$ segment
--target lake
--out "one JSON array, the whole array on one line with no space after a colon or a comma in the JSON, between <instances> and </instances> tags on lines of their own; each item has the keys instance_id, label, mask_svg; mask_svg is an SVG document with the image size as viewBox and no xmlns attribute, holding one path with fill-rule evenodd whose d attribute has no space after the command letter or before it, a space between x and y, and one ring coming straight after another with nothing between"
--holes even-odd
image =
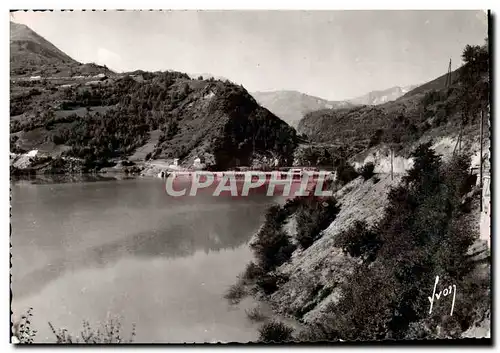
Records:
<instances>
[{"instance_id":1,"label":"lake","mask_svg":"<svg viewBox=\"0 0 500 353\"><path fill-rule=\"evenodd\" d=\"M164 182L160 179L137 178L133 179L61 183L24 181L12 182L12 238L12 309L16 318L33 306L32 326L39 331L35 342L55 342L47 322L78 335L82 329L82 320L88 320L92 327L98 327L109 318L120 318L126 339L135 322L137 343L184 342L247 342L256 339L258 325L247 318L245 310L257 304L250 298L237 305L230 305L223 295L253 257L247 242L263 221L266 208L272 203L280 200L262 195L234 198L199 194L195 197L174 198L166 195Z\"/></svg>"}]
</instances>

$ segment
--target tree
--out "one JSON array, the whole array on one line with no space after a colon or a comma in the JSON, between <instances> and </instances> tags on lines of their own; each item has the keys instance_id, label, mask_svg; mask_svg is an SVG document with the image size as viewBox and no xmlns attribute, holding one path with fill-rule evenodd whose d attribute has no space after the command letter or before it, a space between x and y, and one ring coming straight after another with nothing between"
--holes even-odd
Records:
<instances>
[{"instance_id":1,"label":"tree","mask_svg":"<svg viewBox=\"0 0 500 353\"><path fill-rule=\"evenodd\" d=\"M291 342L293 339L292 334L294 330L290 327L280 322L272 321L264 324L259 330L259 341L267 343L278 343Z\"/></svg>"},{"instance_id":2,"label":"tree","mask_svg":"<svg viewBox=\"0 0 500 353\"><path fill-rule=\"evenodd\" d=\"M291 243L288 235L283 229L283 225L289 215L285 209L278 205L273 205L266 211L266 221L257 234L255 242L251 244L254 254L258 261L258 265L267 272L269 272L289 259L292 253L295 249Z\"/></svg>"},{"instance_id":3,"label":"tree","mask_svg":"<svg viewBox=\"0 0 500 353\"><path fill-rule=\"evenodd\" d=\"M375 166L373 162L368 162L365 164L359 169L358 174L360 174L363 178L365 181L370 179L374 174L374 172Z\"/></svg>"},{"instance_id":4,"label":"tree","mask_svg":"<svg viewBox=\"0 0 500 353\"><path fill-rule=\"evenodd\" d=\"M338 162L338 165L336 169L337 174L337 178L341 183L343 185L347 184L358 176L358 174L354 167L348 162L344 159L340 159Z\"/></svg>"},{"instance_id":5,"label":"tree","mask_svg":"<svg viewBox=\"0 0 500 353\"><path fill-rule=\"evenodd\" d=\"M377 252L383 244L379 232L375 229L370 229L365 221L356 221L351 227L337 235L335 238L335 246L341 248L344 252L349 254L350 256L363 258L364 261L371 262L375 260Z\"/></svg>"},{"instance_id":6,"label":"tree","mask_svg":"<svg viewBox=\"0 0 500 353\"><path fill-rule=\"evenodd\" d=\"M340 208L335 198L331 197L325 199L312 196L310 196L301 201L301 203L296 212L297 230L297 240L304 249L312 245L316 239L320 236L320 233L330 225L336 217L340 209Z\"/></svg>"}]
</instances>

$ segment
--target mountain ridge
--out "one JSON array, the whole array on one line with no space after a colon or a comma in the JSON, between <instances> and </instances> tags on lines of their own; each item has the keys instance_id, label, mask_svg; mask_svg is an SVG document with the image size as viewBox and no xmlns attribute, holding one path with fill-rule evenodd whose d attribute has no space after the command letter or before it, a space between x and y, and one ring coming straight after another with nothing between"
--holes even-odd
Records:
<instances>
[{"instance_id":1,"label":"mountain ridge","mask_svg":"<svg viewBox=\"0 0 500 353\"><path fill-rule=\"evenodd\" d=\"M266 109L260 106L244 88L228 81L191 79L188 74L173 71L149 72L138 70L128 73L107 75L106 67L69 61L58 49L27 27L14 27L13 42L18 42L20 37L44 47L42 51L27 50L31 61L25 60L15 52L11 52L11 62L18 66L11 68L11 75L18 75L21 68L25 77L11 79L10 104L11 151L15 157L36 149L42 157L34 162L41 172L67 172L62 165L69 161L76 162L78 171L91 171L114 166L119 160L131 158L139 148L149 146L143 160L135 163L143 164L147 161L158 159L165 160L179 158L182 165L189 166L195 158L200 157L209 168L225 169L259 162L259 158L268 157L277 158L282 164L291 165L293 152L298 142L296 131ZM27 167L32 173L34 165ZM15 167L11 172L21 172ZM17 166L25 166L20 161ZM97 72L103 75L92 76Z\"/></svg>"},{"instance_id":2,"label":"mountain ridge","mask_svg":"<svg viewBox=\"0 0 500 353\"><path fill-rule=\"evenodd\" d=\"M377 105L396 100L420 85L410 85L408 86L396 86L383 90L372 91L364 95L355 98L343 100L329 100L319 97L310 95L299 91L293 90L255 91L250 94L262 105L297 129L301 120L309 113L325 109L337 109L352 108L362 105Z\"/></svg>"},{"instance_id":3,"label":"mountain ridge","mask_svg":"<svg viewBox=\"0 0 500 353\"><path fill-rule=\"evenodd\" d=\"M45 47L46 50L45 53L41 53L41 55L45 54L46 57L51 56L60 60L64 62L73 63L78 62L72 58L58 48L43 37L38 34L32 30L26 25L13 22L10 22L10 40L11 46L16 43L22 43L31 42L38 45L40 47Z\"/></svg>"},{"instance_id":4,"label":"mountain ridge","mask_svg":"<svg viewBox=\"0 0 500 353\"><path fill-rule=\"evenodd\" d=\"M355 106L346 101L332 101L317 97L293 90L279 90L277 91L261 91L251 92L251 95L255 98L258 103L269 110L292 126L297 127L299 122L306 113L322 109L331 109L351 107Z\"/></svg>"},{"instance_id":5,"label":"mountain ridge","mask_svg":"<svg viewBox=\"0 0 500 353\"><path fill-rule=\"evenodd\" d=\"M488 48L484 46L475 48L466 47L466 51L473 51L477 58L470 58L467 64L450 73L452 83L446 84L447 74L442 75L407 92L396 100L377 105L363 105L352 109L324 110L309 113L301 120L297 130L300 134L304 134L314 143L340 144L349 146L351 155L366 151L374 146L385 143L404 149L421 139L461 135L475 136L478 131L478 111L488 104L487 94L489 89L488 74Z\"/></svg>"},{"instance_id":6,"label":"mountain ridge","mask_svg":"<svg viewBox=\"0 0 500 353\"><path fill-rule=\"evenodd\" d=\"M421 85L409 85L407 86L396 86L382 90L371 91L364 95L348 100L350 102L354 104L361 105L377 105L396 100L401 97L405 94L416 88Z\"/></svg>"},{"instance_id":7,"label":"mountain ridge","mask_svg":"<svg viewBox=\"0 0 500 353\"><path fill-rule=\"evenodd\" d=\"M43 37L24 24L21 24L10 21L10 69L11 77L36 76L65 76L67 77L81 75L95 75L103 73L109 75L114 73L105 66L101 66L94 63L89 63L83 64L72 58Z\"/></svg>"}]
</instances>

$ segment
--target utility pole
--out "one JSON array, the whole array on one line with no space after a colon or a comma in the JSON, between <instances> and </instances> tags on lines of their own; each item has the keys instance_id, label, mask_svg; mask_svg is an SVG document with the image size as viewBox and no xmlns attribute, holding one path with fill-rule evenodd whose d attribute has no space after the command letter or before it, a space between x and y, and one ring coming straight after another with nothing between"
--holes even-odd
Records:
<instances>
[{"instance_id":1,"label":"utility pole","mask_svg":"<svg viewBox=\"0 0 500 353\"><path fill-rule=\"evenodd\" d=\"M484 121L483 109L481 109L480 115L481 119L480 124L480 184L481 194L480 209L482 213L483 207L483 197L482 193L483 183L483 119Z\"/></svg>"},{"instance_id":2,"label":"utility pole","mask_svg":"<svg viewBox=\"0 0 500 353\"><path fill-rule=\"evenodd\" d=\"M463 124L463 122L460 128L459 143L459 148L458 146L459 153L461 152L462 142L463 125Z\"/></svg>"},{"instance_id":3,"label":"utility pole","mask_svg":"<svg viewBox=\"0 0 500 353\"><path fill-rule=\"evenodd\" d=\"M391 154L391 180L395 179L394 178L393 171L394 173L393 162L394 154L393 149L393 145L391 145L391 150L390 148Z\"/></svg>"},{"instance_id":4,"label":"utility pole","mask_svg":"<svg viewBox=\"0 0 500 353\"><path fill-rule=\"evenodd\" d=\"M448 77L448 86L452 85L451 84L451 67L452 61L451 57L449 62Z\"/></svg>"},{"instance_id":5,"label":"utility pole","mask_svg":"<svg viewBox=\"0 0 500 353\"><path fill-rule=\"evenodd\" d=\"M462 115L462 121L461 121L459 133L456 145L455 146L453 153L454 156L456 151L458 146L458 153L460 153L461 149L462 136L462 132L464 123L463 124L464 118L463 112Z\"/></svg>"},{"instance_id":6,"label":"utility pole","mask_svg":"<svg viewBox=\"0 0 500 353\"><path fill-rule=\"evenodd\" d=\"M446 78L445 87L449 87L451 84L451 58L450 58L448 70Z\"/></svg>"}]
</instances>

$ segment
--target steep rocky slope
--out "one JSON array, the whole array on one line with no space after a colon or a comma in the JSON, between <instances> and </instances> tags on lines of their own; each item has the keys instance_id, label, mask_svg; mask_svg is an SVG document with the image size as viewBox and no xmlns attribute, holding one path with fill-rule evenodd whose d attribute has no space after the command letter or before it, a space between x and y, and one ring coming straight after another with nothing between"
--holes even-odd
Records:
<instances>
[{"instance_id":1,"label":"steep rocky slope","mask_svg":"<svg viewBox=\"0 0 500 353\"><path fill-rule=\"evenodd\" d=\"M385 229L383 224L388 221L398 228L394 230L397 235L393 251L397 253L408 251L407 245L398 244L397 237L405 237L405 227L393 222L391 217L387 218L388 206L395 200L394 190L391 198L389 193L401 185L403 173L411 169L411 163L393 177L383 171L366 181L359 177L339 189L334 195L340 206L340 211L333 222L322 232L320 237L309 248L298 247L287 261L272 272L278 281L271 293L266 293L265 287L257 280L257 289L250 287L249 291L270 304L277 313L297 320L304 325L293 334L299 340L323 340L328 337L364 337L357 334L371 325L373 314L368 307L373 304L373 310L380 310L380 293L385 291L370 280L371 273L362 284L375 286L364 291L358 283L351 283L352 279L359 278L360 274L354 275L362 267L368 272L374 265L392 272L391 267L381 267L378 261L366 264L366 259L349 253L339 245L338 238L358 221L364 222L370 227ZM429 282L416 296L416 302L411 302L421 314L421 319L415 323L415 332L411 327L404 337L438 338L463 337L490 338L489 289L491 258L488 244L490 232L483 234L478 222L482 216L479 205L480 191L476 184L471 191L460 197L459 204L469 203L469 209L451 223L462 222L457 231L464 232L473 239L459 261L466 261L467 275L455 278L459 291L454 316L458 315L461 328L449 324L449 306L432 316L428 314L428 303L424 298L432 293L432 281L424 276L424 282ZM298 239L297 214L293 213L282 229L293 239ZM440 251L450 251L443 235L437 235L441 238L430 249L435 252L433 261L443 261L439 257ZM352 292L346 293L351 287L360 292L352 300L358 310L365 308L366 312L357 311L349 313L342 311L343 305L349 303ZM361 321L356 321L358 326L338 326L335 322L344 320L344 315L360 315ZM443 160L450 160L452 151L442 147L446 142L442 141L432 146L432 150L439 150L443 155ZM406 256L399 259L396 254L390 254L388 263L402 264L414 261ZM248 268L241 278L245 281L251 279ZM438 267L439 276L446 274L444 268ZM251 244L255 243L263 234L256 234ZM383 261L386 255L383 251L378 257ZM426 229L424 234L431 234L434 229ZM388 276L386 286L393 286ZM346 322L353 324L352 318L348 317ZM402 208L396 207L398 212L404 212ZM379 328L386 333L388 328ZM425 203L426 207L436 207ZM466 176L469 170L464 170Z\"/></svg>"},{"instance_id":2,"label":"steep rocky slope","mask_svg":"<svg viewBox=\"0 0 500 353\"><path fill-rule=\"evenodd\" d=\"M380 218L387 201L387 192L390 186L398 185L400 176L393 180L386 174L374 185L372 180L364 183L360 177L340 190L335 195L341 205L340 212L333 223L323 232L323 236L310 247L304 251L298 250L294 253L290 261L279 269L284 275L289 276L289 280L270 297L271 302L277 311L294 317L303 315L302 320L307 323L312 323L320 318L323 311L329 303L340 295L339 286L347 277L357 263L356 259L344 254L340 248L336 248L333 244L335 235L346 229L357 220L365 220L371 224ZM292 225L288 226L289 232L294 236L293 220ZM311 309L303 314L304 308ZM321 299L320 290L325 293Z\"/></svg>"}]
</instances>

